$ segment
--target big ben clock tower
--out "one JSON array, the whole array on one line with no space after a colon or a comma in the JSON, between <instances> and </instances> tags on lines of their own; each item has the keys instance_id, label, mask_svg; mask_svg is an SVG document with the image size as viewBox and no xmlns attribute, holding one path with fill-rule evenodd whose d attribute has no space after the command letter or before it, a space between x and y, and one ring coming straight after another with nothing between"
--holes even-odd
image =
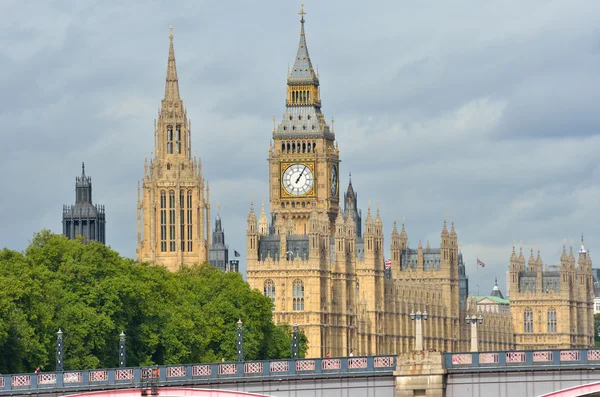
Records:
<instances>
[{"instance_id":1,"label":"big ben clock tower","mask_svg":"<svg viewBox=\"0 0 600 397\"><path fill-rule=\"evenodd\" d=\"M295 227L296 234L306 234L309 228L308 223L311 212L315 207L329 215L331 231L339 209L339 152L335 144L335 134L326 122L322 111L318 76L315 72L308 53L304 28L304 12L302 8L300 41L293 67L288 74L287 85L286 108L280 123L273 128L273 145L269 153L270 183L270 200L271 210L276 216L287 222L291 219Z\"/></svg>"}]
</instances>

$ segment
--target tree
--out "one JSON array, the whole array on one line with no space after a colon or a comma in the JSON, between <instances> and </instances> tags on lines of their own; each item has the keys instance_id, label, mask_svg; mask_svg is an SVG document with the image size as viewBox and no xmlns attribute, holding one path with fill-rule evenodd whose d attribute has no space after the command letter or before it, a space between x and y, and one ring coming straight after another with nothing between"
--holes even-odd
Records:
<instances>
[{"instance_id":1,"label":"tree","mask_svg":"<svg viewBox=\"0 0 600 397\"><path fill-rule=\"evenodd\" d=\"M64 334L64 356L65 368L83 369L118 366L118 336L122 330L127 334L127 364L131 366L143 365L206 362L235 359L235 337L238 319L243 320L245 353L246 360L290 357L291 329L286 325L277 326L272 322L271 300L249 286L239 274L222 272L207 264L184 266L177 272L169 272L163 267L122 258L114 251L100 243L68 239L45 230L36 234L27 249L22 253L5 249L0 252L0 345L0 373L28 372L38 367L53 371L55 363L56 332L60 327ZM301 335L301 352L306 352L306 337Z\"/></svg>"},{"instance_id":2,"label":"tree","mask_svg":"<svg viewBox=\"0 0 600 397\"><path fill-rule=\"evenodd\" d=\"M594 313L594 331L593 329L594 335L594 344L596 347L600 347L600 313L596 313L595 315Z\"/></svg>"}]
</instances>

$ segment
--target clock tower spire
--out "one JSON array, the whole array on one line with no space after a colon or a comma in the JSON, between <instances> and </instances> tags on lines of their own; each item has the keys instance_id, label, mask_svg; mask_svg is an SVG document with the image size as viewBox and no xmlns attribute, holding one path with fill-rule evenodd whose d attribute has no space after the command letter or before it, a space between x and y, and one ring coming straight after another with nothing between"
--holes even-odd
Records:
<instances>
[{"instance_id":1,"label":"clock tower spire","mask_svg":"<svg viewBox=\"0 0 600 397\"><path fill-rule=\"evenodd\" d=\"M292 217L296 234L305 234L309 228L308 223L313 207L328 214L332 231L339 206L339 152L335 145L335 135L326 121L321 109L320 86L319 77L313 67L307 46L304 17L306 13L303 6L299 13L301 17L300 39L293 66L287 77L286 107L282 117L273 132L274 144L269 156L271 181L270 196L271 211L281 218Z\"/></svg>"}]
</instances>

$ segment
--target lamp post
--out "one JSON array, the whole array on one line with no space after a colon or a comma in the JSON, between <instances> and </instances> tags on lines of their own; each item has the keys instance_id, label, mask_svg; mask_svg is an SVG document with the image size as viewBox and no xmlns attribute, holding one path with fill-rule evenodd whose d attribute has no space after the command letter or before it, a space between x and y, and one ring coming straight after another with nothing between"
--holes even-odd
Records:
<instances>
[{"instance_id":1,"label":"lamp post","mask_svg":"<svg viewBox=\"0 0 600 397\"><path fill-rule=\"evenodd\" d=\"M126 365L126 348L125 335L123 331L122 331L119 336L120 336L119 343L119 367L125 367Z\"/></svg>"},{"instance_id":2,"label":"lamp post","mask_svg":"<svg viewBox=\"0 0 600 397\"><path fill-rule=\"evenodd\" d=\"M481 314L478 316L474 314L471 316L467 315L465 318L465 324L471 324L471 352L478 352L478 338L477 325L483 323L483 317Z\"/></svg>"},{"instance_id":3,"label":"lamp post","mask_svg":"<svg viewBox=\"0 0 600 397\"><path fill-rule=\"evenodd\" d=\"M423 351L423 337L422 324L422 320L428 320L429 315L426 311L422 313L419 310L417 313L411 312L410 315L411 320L416 320L416 336L415 351Z\"/></svg>"},{"instance_id":4,"label":"lamp post","mask_svg":"<svg viewBox=\"0 0 600 397\"><path fill-rule=\"evenodd\" d=\"M63 333L60 327L57 333L56 355L56 371L63 371L64 369L63 356Z\"/></svg>"},{"instance_id":5,"label":"lamp post","mask_svg":"<svg viewBox=\"0 0 600 397\"><path fill-rule=\"evenodd\" d=\"M299 325L295 324L293 326L293 330L291 346L291 355L294 360L299 358L299 343L298 330L298 326Z\"/></svg>"},{"instance_id":6,"label":"lamp post","mask_svg":"<svg viewBox=\"0 0 600 397\"><path fill-rule=\"evenodd\" d=\"M243 324L240 318L237 323L238 326L237 331L236 353L238 363L239 362L243 362L244 360L244 354L243 333Z\"/></svg>"}]
</instances>

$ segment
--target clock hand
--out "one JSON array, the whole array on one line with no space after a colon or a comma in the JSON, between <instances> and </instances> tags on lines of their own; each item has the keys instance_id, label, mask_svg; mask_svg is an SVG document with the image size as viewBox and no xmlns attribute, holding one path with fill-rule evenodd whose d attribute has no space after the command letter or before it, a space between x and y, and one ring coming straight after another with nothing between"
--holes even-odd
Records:
<instances>
[{"instance_id":1,"label":"clock hand","mask_svg":"<svg viewBox=\"0 0 600 397\"><path fill-rule=\"evenodd\" d=\"M306 165L303 170L300 174L298 178L296 179L295 183L298 183L303 174L307 167Z\"/></svg>"}]
</instances>

